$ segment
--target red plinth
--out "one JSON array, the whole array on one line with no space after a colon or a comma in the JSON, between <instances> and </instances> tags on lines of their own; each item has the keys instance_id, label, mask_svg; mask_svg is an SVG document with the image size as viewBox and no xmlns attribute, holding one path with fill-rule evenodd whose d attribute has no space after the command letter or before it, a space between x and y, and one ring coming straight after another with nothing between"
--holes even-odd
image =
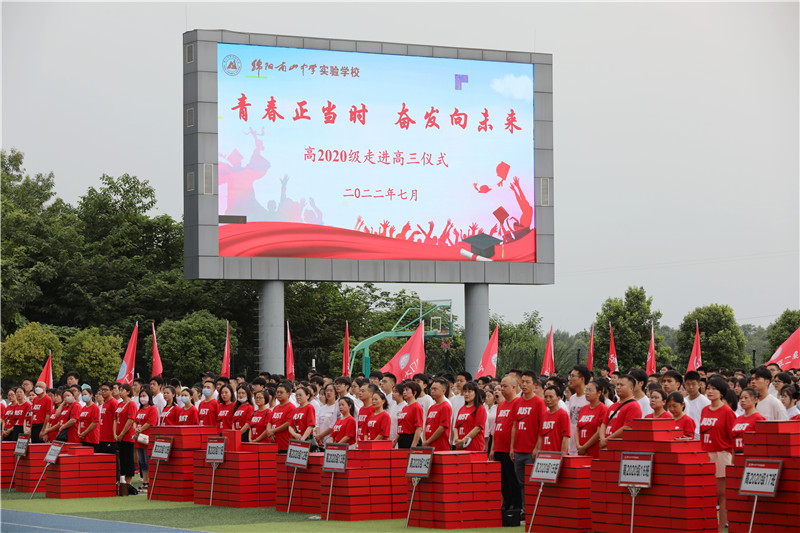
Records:
<instances>
[{"instance_id":1,"label":"red plinth","mask_svg":"<svg viewBox=\"0 0 800 533\"><path fill-rule=\"evenodd\" d=\"M567 531L591 531L592 524L590 500L591 492L591 476L592 458L584 456L568 456L563 458L557 484L544 484L535 517L532 531L544 532ZM533 465L527 465L525 476L526 481L525 494L525 527L527 531L530 524L533 511L536 506L536 500L539 493L540 483L527 483Z\"/></svg>"},{"instance_id":2,"label":"red plinth","mask_svg":"<svg viewBox=\"0 0 800 533\"><path fill-rule=\"evenodd\" d=\"M45 464L44 458L51 445L47 443L40 444L29 444L26 455L20 459L15 480L14 489L20 492L33 492L43 472L45 474L35 492L46 492L46 481L54 465L50 465L45 473ZM73 443L66 443L60 452L59 459L69 454L69 451L74 448L82 448L81 444Z\"/></svg>"},{"instance_id":3,"label":"red plinth","mask_svg":"<svg viewBox=\"0 0 800 533\"><path fill-rule=\"evenodd\" d=\"M156 475L157 461L151 460L149 469L151 484L149 497L154 500L192 502L194 497L193 458L193 453L197 450L205 451L207 438L218 435L216 428L200 426L158 426L150 429L150 444L148 450L148 456L152 455L152 448L156 437L172 437L173 441L169 460L160 462Z\"/></svg>"},{"instance_id":4,"label":"red plinth","mask_svg":"<svg viewBox=\"0 0 800 533\"><path fill-rule=\"evenodd\" d=\"M98 497L111 497L116 495L116 457L112 454L94 454L91 448L85 447L81 449L75 447L66 454L62 451L56 463L48 468L46 486L46 497L60 499Z\"/></svg>"},{"instance_id":5,"label":"red plinth","mask_svg":"<svg viewBox=\"0 0 800 533\"><path fill-rule=\"evenodd\" d=\"M0 488L4 489L9 487L14 469L16 458L13 454L16 442L4 441L0 445Z\"/></svg>"},{"instance_id":6,"label":"red plinth","mask_svg":"<svg viewBox=\"0 0 800 533\"><path fill-rule=\"evenodd\" d=\"M284 512L288 511L314 514L318 514L320 509L321 477L322 471L323 453L310 453L307 469L297 469L290 467L285 466L285 455L279 455L277 459L277 481L276 510ZM290 490L291 491L293 475L294 475L294 489L291 500L291 508L288 510Z\"/></svg>"},{"instance_id":7,"label":"red plinth","mask_svg":"<svg viewBox=\"0 0 800 533\"><path fill-rule=\"evenodd\" d=\"M257 444L239 443L235 446L241 451L225 451L225 462L219 464L214 475L213 499L212 500L211 484L213 469L211 464L205 462L205 450L196 450L193 455L193 500L195 504L242 508L247 507L270 507L275 505L276 485L275 469L277 452L277 444Z\"/></svg>"}]
</instances>

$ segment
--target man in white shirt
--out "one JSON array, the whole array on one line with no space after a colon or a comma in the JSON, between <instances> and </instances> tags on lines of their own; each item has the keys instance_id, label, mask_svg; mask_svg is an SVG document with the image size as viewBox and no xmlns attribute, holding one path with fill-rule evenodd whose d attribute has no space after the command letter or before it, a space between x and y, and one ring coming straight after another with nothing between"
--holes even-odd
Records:
<instances>
[{"instance_id":1,"label":"man in white shirt","mask_svg":"<svg viewBox=\"0 0 800 533\"><path fill-rule=\"evenodd\" d=\"M576 392L569 398L567 411L570 417L571 433L569 444L569 455L577 455L577 446L575 439L578 434L577 427L579 411L582 407L589 404L585 397L585 386L592 380L592 373L586 366L580 365L576 365L568 375L569 383L569 387Z\"/></svg>"},{"instance_id":2,"label":"man in white shirt","mask_svg":"<svg viewBox=\"0 0 800 533\"><path fill-rule=\"evenodd\" d=\"M351 379L348 377L342 376L334 379L334 385L337 396L337 398L348 397L353 401L355 408L355 417L357 417L361 402L353 395L349 393L352 383ZM338 413L337 418L342 417Z\"/></svg>"},{"instance_id":3,"label":"man in white shirt","mask_svg":"<svg viewBox=\"0 0 800 533\"><path fill-rule=\"evenodd\" d=\"M756 410L764 416L766 420L788 420L786 409L780 401L769 393L769 386L772 380L772 375L766 367L762 366L757 368L751 381L754 387L759 394L759 400L756 406Z\"/></svg>"},{"instance_id":4,"label":"man in white shirt","mask_svg":"<svg viewBox=\"0 0 800 533\"><path fill-rule=\"evenodd\" d=\"M646 387L648 377L645 371L639 368L635 368L630 370L628 374L632 376L636 381L633 398L639 403L642 413L642 418L654 412L650 405L649 397L645 394L644 387Z\"/></svg>"},{"instance_id":5,"label":"man in white shirt","mask_svg":"<svg viewBox=\"0 0 800 533\"><path fill-rule=\"evenodd\" d=\"M767 367L772 377L771 380L774 380L775 376L781 372L781 369L779 365L775 363L770 363ZM778 398L779 394L779 391L771 381L769 388L769 394L773 395L774 397Z\"/></svg>"},{"instance_id":6,"label":"man in white shirt","mask_svg":"<svg viewBox=\"0 0 800 533\"><path fill-rule=\"evenodd\" d=\"M685 400L685 413L695 421L695 440L699 440L700 436L699 430L702 413L703 408L710 405L710 400L704 395L700 394L700 376L698 372L694 371L688 371L685 375L683 385L688 394Z\"/></svg>"},{"instance_id":7,"label":"man in white shirt","mask_svg":"<svg viewBox=\"0 0 800 533\"><path fill-rule=\"evenodd\" d=\"M164 379L160 376L153 376L149 383L150 390L153 400L153 405L156 406L159 417L161 416L163 409L167 403L163 395Z\"/></svg>"}]
</instances>

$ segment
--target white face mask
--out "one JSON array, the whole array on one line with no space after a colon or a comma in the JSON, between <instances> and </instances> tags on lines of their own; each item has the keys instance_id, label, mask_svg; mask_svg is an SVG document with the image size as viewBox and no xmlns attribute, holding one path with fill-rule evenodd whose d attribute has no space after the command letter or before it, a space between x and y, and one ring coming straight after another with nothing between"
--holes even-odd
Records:
<instances>
[{"instance_id":1,"label":"white face mask","mask_svg":"<svg viewBox=\"0 0 800 533\"><path fill-rule=\"evenodd\" d=\"M34 392L38 395L42 394L44 391L45 390L40 387L36 387L34 390Z\"/></svg>"},{"instance_id":2,"label":"white face mask","mask_svg":"<svg viewBox=\"0 0 800 533\"><path fill-rule=\"evenodd\" d=\"M140 398L140 405L146 405L149 403L149 399L146 397L142 398Z\"/></svg>"},{"instance_id":3,"label":"white face mask","mask_svg":"<svg viewBox=\"0 0 800 533\"><path fill-rule=\"evenodd\" d=\"M68 395L69 396L65 396L63 399L65 403L69 404L74 402L74 398L73 397Z\"/></svg>"},{"instance_id":4,"label":"white face mask","mask_svg":"<svg viewBox=\"0 0 800 533\"><path fill-rule=\"evenodd\" d=\"M239 402L245 403L247 402L247 398L245 395L244 397L240 397L238 398Z\"/></svg>"}]
</instances>

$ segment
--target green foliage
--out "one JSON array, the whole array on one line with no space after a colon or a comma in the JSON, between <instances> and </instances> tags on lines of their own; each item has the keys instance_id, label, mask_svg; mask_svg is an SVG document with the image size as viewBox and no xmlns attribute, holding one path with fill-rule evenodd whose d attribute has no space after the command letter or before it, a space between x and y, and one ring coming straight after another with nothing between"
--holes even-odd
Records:
<instances>
[{"instance_id":1,"label":"green foliage","mask_svg":"<svg viewBox=\"0 0 800 533\"><path fill-rule=\"evenodd\" d=\"M687 366L695 338L696 322L699 322L700 336L700 342L703 366L711 368L724 367L730 369L739 367L744 368L749 367L750 363L745 351L745 347L747 342L741 328L736 322L732 308L726 305L718 304L711 304L707 306L697 308L685 316L679 328L677 337L678 353L677 369L682 372Z\"/></svg>"},{"instance_id":2,"label":"green foliage","mask_svg":"<svg viewBox=\"0 0 800 533\"><path fill-rule=\"evenodd\" d=\"M186 315L182 320L166 320L157 329L157 340L163 367L163 376L167 379L178 376L184 384L190 385L198 381L202 373L209 371L220 374L226 335L226 320L215 317L207 309ZM146 341L142 343L147 354L147 370L139 373L147 379L151 374L150 369L152 349L152 335L148 335ZM230 341L231 345L231 356L235 361L238 351L238 332L235 324L231 323Z\"/></svg>"},{"instance_id":3,"label":"green foliage","mask_svg":"<svg viewBox=\"0 0 800 533\"><path fill-rule=\"evenodd\" d=\"M619 371L627 371L632 368L646 369L647 354L650 343L651 322L657 330L662 313L658 310L651 310L652 297L647 298L644 287L631 287L627 289L623 298L607 298L597 315L595 329L594 366L598 368L607 365L610 342L609 322L613 327ZM655 335L656 361L657 365L672 364L671 350L663 344L664 339L657 331Z\"/></svg>"},{"instance_id":4,"label":"green foliage","mask_svg":"<svg viewBox=\"0 0 800 533\"><path fill-rule=\"evenodd\" d=\"M768 326L766 334L766 338L768 343L768 359L776 351L778 347L786 341L800 326L800 310L794 310L786 309L777 320Z\"/></svg>"},{"instance_id":5,"label":"green foliage","mask_svg":"<svg viewBox=\"0 0 800 533\"><path fill-rule=\"evenodd\" d=\"M0 364L2 368L2 379L4 384L19 384L24 378L29 378L35 381L40 375L48 358L48 352L52 349L52 370L54 383L57 383L63 373L62 354L62 345L57 336L37 322L32 322L7 337L0 347Z\"/></svg>"},{"instance_id":6,"label":"green foliage","mask_svg":"<svg viewBox=\"0 0 800 533\"><path fill-rule=\"evenodd\" d=\"M77 332L67 340L64 346L64 354L65 364L68 369L77 371L81 376L83 382L96 386L105 381L113 381L116 377L121 366L122 344L122 338L118 336L105 336L100 334L98 328L88 328Z\"/></svg>"},{"instance_id":7,"label":"green foliage","mask_svg":"<svg viewBox=\"0 0 800 533\"><path fill-rule=\"evenodd\" d=\"M501 316L496 314L490 315L490 332L498 326L498 351L497 372L499 376L511 369L531 369L538 372L541 368L544 351L544 345L541 339L542 332L541 321L538 311L525 312L522 323L516 324L507 321Z\"/></svg>"},{"instance_id":8,"label":"green foliage","mask_svg":"<svg viewBox=\"0 0 800 533\"><path fill-rule=\"evenodd\" d=\"M768 360L772 353L769 349L766 335L767 329L761 326L757 326L750 324L742 324L741 328L746 340L745 353L751 364L752 362L752 355L754 350L756 354L754 366L762 363Z\"/></svg>"}]
</instances>

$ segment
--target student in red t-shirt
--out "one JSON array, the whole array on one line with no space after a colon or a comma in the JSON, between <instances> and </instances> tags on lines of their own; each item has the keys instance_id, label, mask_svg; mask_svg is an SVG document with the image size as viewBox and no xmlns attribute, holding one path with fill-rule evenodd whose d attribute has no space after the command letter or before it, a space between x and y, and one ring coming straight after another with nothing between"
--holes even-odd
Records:
<instances>
[{"instance_id":1,"label":"student in red t-shirt","mask_svg":"<svg viewBox=\"0 0 800 533\"><path fill-rule=\"evenodd\" d=\"M235 392L230 384L224 384L219 390L219 406L217 416L217 425L219 431L233 429L233 420L236 407L236 397Z\"/></svg>"},{"instance_id":2,"label":"student in red t-shirt","mask_svg":"<svg viewBox=\"0 0 800 533\"><path fill-rule=\"evenodd\" d=\"M174 426L176 413L179 408L177 405L177 396L175 388L170 385L166 385L163 389L162 393L164 400L166 403L159 416L158 426Z\"/></svg>"},{"instance_id":3,"label":"student in red t-shirt","mask_svg":"<svg viewBox=\"0 0 800 533\"><path fill-rule=\"evenodd\" d=\"M43 443L43 438L42 432L53 408L53 400L47 393L47 387L44 382L40 381L36 383L34 391L36 395L32 403L31 434L31 443Z\"/></svg>"},{"instance_id":4,"label":"student in red t-shirt","mask_svg":"<svg viewBox=\"0 0 800 533\"><path fill-rule=\"evenodd\" d=\"M79 423L80 415L82 409L80 405L74 397L72 390L66 388L62 393L64 406L62 408L59 432L58 438L65 439L66 442L73 443L80 443L78 421ZM63 433L66 432L66 439Z\"/></svg>"},{"instance_id":5,"label":"student in red t-shirt","mask_svg":"<svg viewBox=\"0 0 800 533\"><path fill-rule=\"evenodd\" d=\"M672 416L675 423L675 428L682 431L683 438L693 439L695 434L696 425L693 419L684 412L684 396L679 392L671 392L667 398L667 410Z\"/></svg>"},{"instance_id":6,"label":"student in red t-shirt","mask_svg":"<svg viewBox=\"0 0 800 533\"><path fill-rule=\"evenodd\" d=\"M172 425L178 426L199 425L199 413L197 409L193 404L192 393L191 389L185 389L181 391L180 396L178 396L179 404L173 412L174 414L169 422Z\"/></svg>"},{"instance_id":7,"label":"student in red t-shirt","mask_svg":"<svg viewBox=\"0 0 800 533\"><path fill-rule=\"evenodd\" d=\"M4 423L2 436L3 440L11 440L10 438L12 434L15 423L14 409L16 405L16 388L12 387L8 392L8 397L9 403L4 416Z\"/></svg>"},{"instance_id":8,"label":"student in red t-shirt","mask_svg":"<svg viewBox=\"0 0 800 533\"><path fill-rule=\"evenodd\" d=\"M632 395L636 384L636 379L626 373L618 378L616 386L616 390L618 401L609 408L607 417L601 428L600 446L603 450L607 445L608 439L621 437L624 428L630 428L630 422L634 419L642 417L641 407Z\"/></svg>"},{"instance_id":9,"label":"student in red t-shirt","mask_svg":"<svg viewBox=\"0 0 800 533\"><path fill-rule=\"evenodd\" d=\"M17 402L14 407L13 418L13 429L9 440L16 441L18 436L19 435L25 433L25 421L27 416L31 409L31 405L26 395L25 391L22 387L18 387L15 392Z\"/></svg>"},{"instance_id":10,"label":"student in red t-shirt","mask_svg":"<svg viewBox=\"0 0 800 533\"><path fill-rule=\"evenodd\" d=\"M650 406L653 410L653 413L649 413L645 418L672 418L672 416L669 412L665 410L666 402L669 395L661 389L655 389L650 392Z\"/></svg>"},{"instance_id":11,"label":"student in red t-shirt","mask_svg":"<svg viewBox=\"0 0 800 533\"><path fill-rule=\"evenodd\" d=\"M120 398L120 402L117 406L113 428L114 436L118 446L119 468L120 474L125 476L126 483L130 484L135 471L134 458L134 424L137 412L136 405L132 400L133 391L131 385L127 384L120 384L118 387Z\"/></svg>"},{"instance_id":12,"label":"student in red t-shirt","mask_svg":"<svg viewBox=\"0 0 800 533\"><path fill-rule=\"evenodd\" d=\"M732 431L734 438L734 448L736 453L743 453L743 436L745 432L751 432L755 430L755 422L765 420L764 416L755 409L758 401L758 393L752 388L748 387L743 389L739 399L740 407L744 410L744 414L736 418Z\"/></svg>"},{"instance_id":13,"label":"student in red t-shirt","mask_svg":"<svg viewBox=\"0 0 800 533\"><path fill-rule=\"evenodd\" d=\"M347 443L352 447L356 441L356 425L354 417L355 411L355 407L351 398L344 396L338 400L339 412L341 416L334 425L332 430L330 442L337 443Z\"/></svg>"},{"instance_id":14,"label":"student in red t-shirt","mask_svg":"<svg viewBox=\"0 0 800 533\"><path fill-rule=\"evenodd\" d=\"M535 394L536 386L538 379L535 373L531 371L522 372L521 382L522 394L516 401L516 406L513 415L514 424L512 428L510 457L514 464L516 476L522 492L522 501L524 504L525 474L525 465L533 463L533 456L538 451L536 447L543 417L546 408L543 400Z\"/></svg>"},{"instance_id":15,"label":"student in red t-shirt","mask_svg":"<svg viewBox=\"0 0 800 533\"><path fill-rule=\"evenodd\" d=\"M99 389L104 401L99 410L99 439L98 452L116 454L117 450L117 444L113 430L118 402L113 396L113 384L110 382L104 382Z\"/></svg>"},{"instance_id":16,"label":"student in red t-shirt","mask_svg":"<svg viewBox=\"0 0 800 533\"><path fill-rule=\"evenodd\" d=\"M556 385L550 385L545 388L544 393L544 401L547 408L542 420L541 429L536 448L540 451L562 452L566 456L569 451L569 442L571 434L569 415L566 410L560 408L559 403L561 391Z\"/></svg>"},{"instance_id":17,"label":"student in red t-shirt","mask_svg":"<svg viewBox=\"0 0 800 533\"><path fill-rule=\"evenodd\" d=\"M278 453L284 453L288 450L288 446L291 436L288 429L291 424L295 409L294 405L289 400L292 387L291 382L284 382L277 386L276 398L279 403L273 408L269 424L267 430L267 435L270 441L278 444Z\"/></svg>"},{"instance_id":18,"label":"student in red t-shirt","mask_svg":"<svg viewBox=\"0 0 800 533\"><path fill-rule=\"evenodd\" d=\"M710 461L716 465L716 479L719 514L718 528L720 533L724 533L727 522L727 512L725 494L725 484L726 466L731 464L734 444L732 431L736 418L735 414L723 400L728 391L727 381L718 376L713 376L708 382L706 388L706 395L712 403L702 409L700 426L701 444L702 449L708 452Z\"/></svg>"},{"instance_id":19,"label":"student in red t-shirt","mask_svg":"<svg viewBox=\"0 0 800 533\"><path fill-rule=\"evenodd\" d=\"M300 386L295 392L295 397L299 405L294 411L291 418L292 423L288 426L288 431L292 438L303 441L305 441L313 435L313 430L316 425L316 413L313 405L308 402L312 396L311 390L307 387Z\"/></svg>"},{"instance_id":20,"label":"student in red t-shirt","mask_svg":"<svg viewBox=\"0 0 800 533\"><path fill-rule=\"evenodd\" d=\"M270 419L271 411L269 408L269 394L268 389L263 389L255 392L254 397L256 408L253 412L250 418L251 438L251 442L256 443L266 441L267 435L266 429Z\"/></svg>"},{"instance_id":21,"label":"student in red t-shirt","mask_svg":"<svg viewBox=\"0 0 800 533\"><path fill-rule=\"evenodd\" d=\"M367 382L361 385L359 389L359 400L364 404L357 412L357 441L367 440L367 423L369 418L374 414L375 410L372 404L372 397L373 393L379 390L377 386Z\"/></svg>"},{"instance_id":22,"label":"student in red t-shirt","mask_svg":"<svg viewBox=\"0 0 800 533\"><path fill-rule=\"evenodd\" d=\"M421 392L421 387L416 382L408 380L397 385L402 388L402 398L405 400L406 404L398 415L398 421L397 436L395 441L399 449L407 449L412 447L416 447L420 440L423 428L424 419L424 415L422 407L416 400Z\"/></svg>"},{"instance_id":23,"label":"student in red t-shirt","mask_svg":"<svg viewBox=\"0 0 800 533\"><path fill-rule=\"evenodd\" d=\"M518 382L515 374L508 374L502 378L499 388L502 399L497 405L494 431L488 460L496 460L500 462L501 470L501 491L503 500L502 509L522 509L521 492L514 467L514 463L510 456L511 436L517 399L516 392Z\"/></svg>"},{"instance_id":24,"label":"student in red t-shirt","mask_svg":"<svg viewBox=\"0 0 800 533\"><path fill-rule=\"evenodd\" d=\"M250 389L246 384L241 384L237 389L237 400L236 407L234 411L234 417L233 428L241 433L242 442L249 442L251 418L254 411Z\"/></svg>"},{"instance_id":25,"label":"student in red t-shirt","mask_svg":"<svg viewBox=\"0 0 800 533\"><path fill-rule=\"evenodd\" d=\"M143 481L142 490L146 492L149 488L149 467L147 453L148 444L140 443L140 435L146 435L149 443L150 428L157 425L158 421L158 414L157 407L152 404L152 394L148 387L143 387L139 394L139 401L140 407L135 417L134 434L134 447L138 456L138 461L140 474Z\"/></svg>"},{"instance_id":26,"label":"student in red t-shirt","mask_svg":"<svg viewBox=\"0 0 800 533\"><path fill-rule=\"evenodd\" d=\"M100 430L99 426L100 414L100 408L94 401L94 395L91 388L87 387L82 390L82 399L85 404L81 411L79 425L79 437L83 445L92 447L96 453L99 445L99 438Z\"/></svg>"},{"instance_id":27,"label":"student in red t-shirt","mask_svg":"<svg viewBox=\"0 0 800 533\"><path fill-rule=\"evenodd\" d=\"M386 411L387 401L386 397L382 391L378 390L372 394L372 404L374 411L372 415L368 418L366 430L367 434L365 440L389 440L391 433L391 419L389 415Z\"/></svg>"},{"instance_id":28,"label":"student in red t-shirt","mask_svg":"<svg viewBox=\"0 0 800 533\"><path fill-rule=\"evenodd\" d=\"M447 394L449 387L448 381L442 378L435 378L430 386L430 394L435 403L429 408L424 433L424 437L423 446L430 446L434 448L434 451L450 451L450 428L452 417L452 409L450 404L447 400Z\"/></svg>"},{"instance_id":29,"label":"student in red t-shirt","mask_svg":"<svg viewBox=\"0 0 800 533\"><path fill-rule=\"evenodd\" d=\"M595 458L599 458L599 451L600 427L606 418L608 409L605 403L605 396L602 394L603 384L595 380L587 384L585 388L585 398L589 403L581 408L578 416L577 431L577 450L579 455L586 455Z\"/></svg>"},{"instance_id":30,"label":"student in red t-shirt","mask_svg":"<svg viewBox=\"0 0 800 533\"><path fill-rule=\"evenodd\" d=\"M201 393L203 399L199 402L196 405L199 417L199 426L217 427L219 405L216 399L212 398L215 391L216 392L213 381L206 381L203 385Z\"/></svg>"},{"instance_id":31,"label":"student in red t-shirt","mask_svg":"<svg viewBox=\"0 0 800 533\"><path fill-rule=\"evenodd\" d=\"M484 398L484 391L473 381L462 384L462 393L465 404L460 408L455 421L457 436L455 443L455 448L470 451L483 451L485 446L485 436L487 416L486 409L483 404Z\"/></svg>"}]
</instances>

